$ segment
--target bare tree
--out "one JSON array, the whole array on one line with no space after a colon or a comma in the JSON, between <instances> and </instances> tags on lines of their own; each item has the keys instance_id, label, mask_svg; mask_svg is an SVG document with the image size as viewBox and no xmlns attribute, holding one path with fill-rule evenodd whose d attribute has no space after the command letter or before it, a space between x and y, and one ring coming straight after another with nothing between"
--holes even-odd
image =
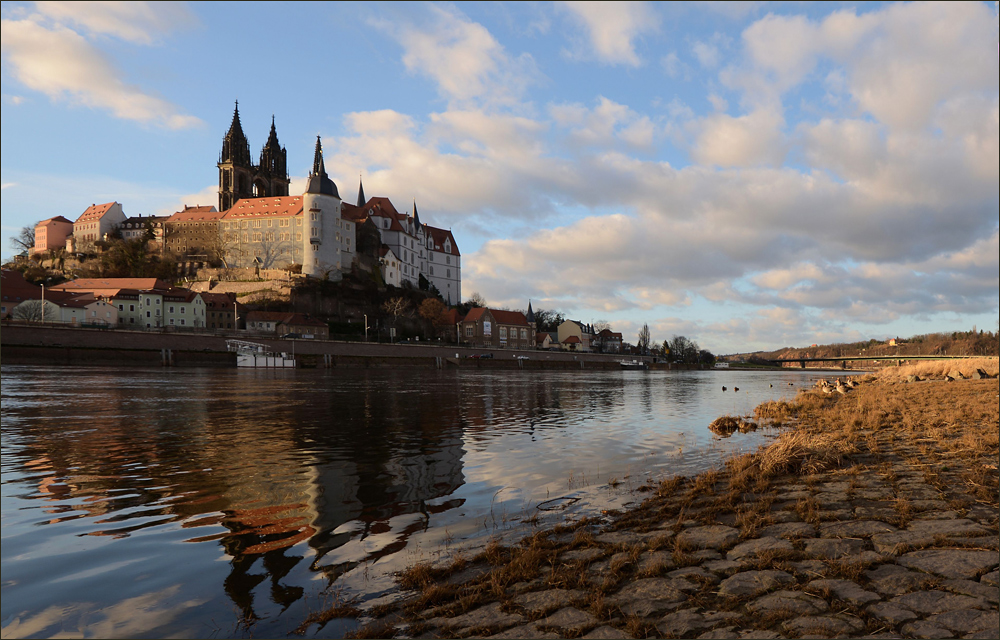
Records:
<instances>
[{"instance_id":1,"label":"bare tree","mask_svg":"<svg viewBox=\"0 0 1000 640\"><path fill-rule=\"evenodd\" d=\"M409 300L401 296L399 297L395 297L385 301L382 306L382 308L388 315L392 316L394 325L399 316L407 314L410 309L410 304Z\"/></svg>"},{"instance_id":2,"label":"bare tree","mask_svg":"<svg viewBox=\"0 0 1000 640\"><path fill-rule=\"evenodd\" d=\"M693 363L698 362L700 348L696 342L688 339L683 336L674 336L669 344L670 351L673 361L678 362Z\"/></svg>"},{"instance_id":3,"label":"bare tree","mask_svg":"<svg viewBox=\"0 0 1000 640\"><path fill-rule=\"evenodd\" d=\"M46 314L43 311L43 307L47 307L49 303L38 300L26 300L15 306L11 313L13 319L29 322L41 322ZM49 316L48 320L55 321L58 319L51 309L45 309Z\"/></svg>"},{"instance_id":4,"label":"bare tree","mask_svg":"<svg viewBox=\"0 0 1000 640\"><path fill-rule=\"evenodd\" d=\"M35 229L31 226L25 226L20 231L17 236L11 236L10 241L11 245L16 251L29 253L35 247Z\"/></svg>"},{"instance_id":5,"label":"bare tree","mask_svg":"<svg viewBox=\"0 0 1000 640\"><path fill-rule=\"evenodd\" d=\"M478 292L473 292L467 299L467 303L472 307L486 307L487 303L486 299Z\"/></svg>"},{"instance_id":6,"label":"bare tree","mask_svg":"<svg viewBox=\"0 0 1000 640\"><path fill-rule=\"evenodd\" d=\"M637 334L637 346L643 354L648 353L651 342L651 336L648 324L644 324Z\"/></svg>"},{"instance_id":7,"label":"bare tree","mask_svg":"<svg viewBox=\"0 0 1000 640\"><path fill-rule=\"evenodd\" d=\"M214 260L221 264L223 268L229 269L231 257L233 256L235 243L233 240L234 235L229 232L223 232L221 224L217 224L215 233L210 238L207 249L209 254L210 260Z\"/></svg>"}]
</instances>

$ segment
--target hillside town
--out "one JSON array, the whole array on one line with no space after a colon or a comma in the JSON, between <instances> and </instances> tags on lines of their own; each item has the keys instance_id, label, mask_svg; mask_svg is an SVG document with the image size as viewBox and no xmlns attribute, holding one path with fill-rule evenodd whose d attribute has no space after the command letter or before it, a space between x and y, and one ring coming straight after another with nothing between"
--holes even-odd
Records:
<instances>
[{"instance_id":1,"label":"hillside town","mask_svg":"<svg viewBox=\"0 0 1000 640\"><path fill-rule=\"evenodd\" d=\"M311 169L302 194L290 194L286 148L280 144L274 119L256 163L242 125L237 103L218 158L218 204L187 204L171 215L127 215L122 202L92 203L74 218L61 215L40 221L16 240L24 249L9 269L4 269L0 316L7 322L35 322L107 329L206 332L315 339L370 337L380 340L383 331L390 340L408 337L447 341L483 349L537 349L605 353L628 352L622 333L558 315L539 324L529 301L526 311L487 308L480 299L462 302L461 252L452 231L422 222L415 200L410 211L401 212L387 196L366 197L360 179L355 205L344 201L337 185L326 172L321 139L317 136ZM346 289L373 288L380 293L365 305L338 300L333 314L329 304L314 304L304 311L293 300L296 292L319 283L328 298L330 283L350 285ZM254 282L272 283L269 290L254 286ZM277 301L263 294L278 289Z\"/></svg>"}]
</instances>

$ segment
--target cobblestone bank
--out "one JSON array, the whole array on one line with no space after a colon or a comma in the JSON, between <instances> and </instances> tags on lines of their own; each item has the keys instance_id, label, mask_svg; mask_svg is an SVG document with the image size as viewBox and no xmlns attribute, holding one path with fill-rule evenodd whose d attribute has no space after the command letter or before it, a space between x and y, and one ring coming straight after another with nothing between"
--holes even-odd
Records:
<instances>
[{"instance_id":1,"label":"cobblestone bank","mask_svg":"<svg viewBox=\"0 0 1000 640\"><path fill-rule=\"evenodd\" d=\"M667 482L637 510L599 522L586 522L533 535L511 549L495 544L475 559L445 567L415 567L402 576L402 583L415 591L398 605L373 612L358 633L412 637L568 638L854 638L998 638L998 516L995 444L966 456L944 437L934 438L890 425L866 428L864 422L852 431L847 454L821 465L809 457L789 472L738 480L735 466L692 479ZM997 431L997 383L994 379L924 385L950 385L948 393L966 394L966 401L983 403L989 430ZM907 393L920 398L913 385L897 385L887 393ZM849 396L825 402L853 402Z\"/></svg>"}]
</instances>

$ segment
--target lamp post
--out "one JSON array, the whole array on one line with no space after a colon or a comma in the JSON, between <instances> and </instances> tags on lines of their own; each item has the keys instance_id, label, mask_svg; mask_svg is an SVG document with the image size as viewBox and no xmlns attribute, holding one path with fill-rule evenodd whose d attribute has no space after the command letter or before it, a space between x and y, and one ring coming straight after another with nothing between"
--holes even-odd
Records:
<instances>
[{"instance_id":1,"label":"lamp post","mask_svg":"<svg viewBox=\"0 0 1000 640\"><path fill-rule=\"evenodd\" d=\"M45 318L45 286L43 282L41 285L41 322L44 326Z\"/></svg>"},{"instance_id":2,"label":"lamp post","mask_svg":"<svg viewBox=\"0 0 1000 640\"><path fill-rule=\"evenodd\" d=\"M368 341L368 325L367 314L365 314L364 317L365 340L366 344Z\"/></svg>"}]
</instances>

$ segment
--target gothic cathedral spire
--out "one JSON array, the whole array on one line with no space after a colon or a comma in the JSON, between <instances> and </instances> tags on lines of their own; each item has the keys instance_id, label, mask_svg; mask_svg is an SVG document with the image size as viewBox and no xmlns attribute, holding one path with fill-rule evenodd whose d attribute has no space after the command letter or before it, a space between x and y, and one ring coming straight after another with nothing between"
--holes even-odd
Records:
<instances>
[{"instance_id":1,"label":"gothic cathedral spire","mask_svg":"<svg viewBox=\"0 0 1000 640\"><path fill-rule=\"evenodd\" d=\"M363 207L367 201L364 194L363 183L359 175L359 190L357 204L358 207Z\"/></svg>"},{"instance_id":2,"label":"gothic cathedral spire","mask_svg":"<svg viewBox=\"0 0 1000 640\"><path fill-rule=\"evenodd\" d=\"M279 143L273 115L269 138L261 151L259 165L253 165L249 144L241 125L237 100L231 125L224 138L218 166L220 171L219 184L219 211L227 210L244 198L288 195L287 152Z\"/></svg>"}]
</instances>

